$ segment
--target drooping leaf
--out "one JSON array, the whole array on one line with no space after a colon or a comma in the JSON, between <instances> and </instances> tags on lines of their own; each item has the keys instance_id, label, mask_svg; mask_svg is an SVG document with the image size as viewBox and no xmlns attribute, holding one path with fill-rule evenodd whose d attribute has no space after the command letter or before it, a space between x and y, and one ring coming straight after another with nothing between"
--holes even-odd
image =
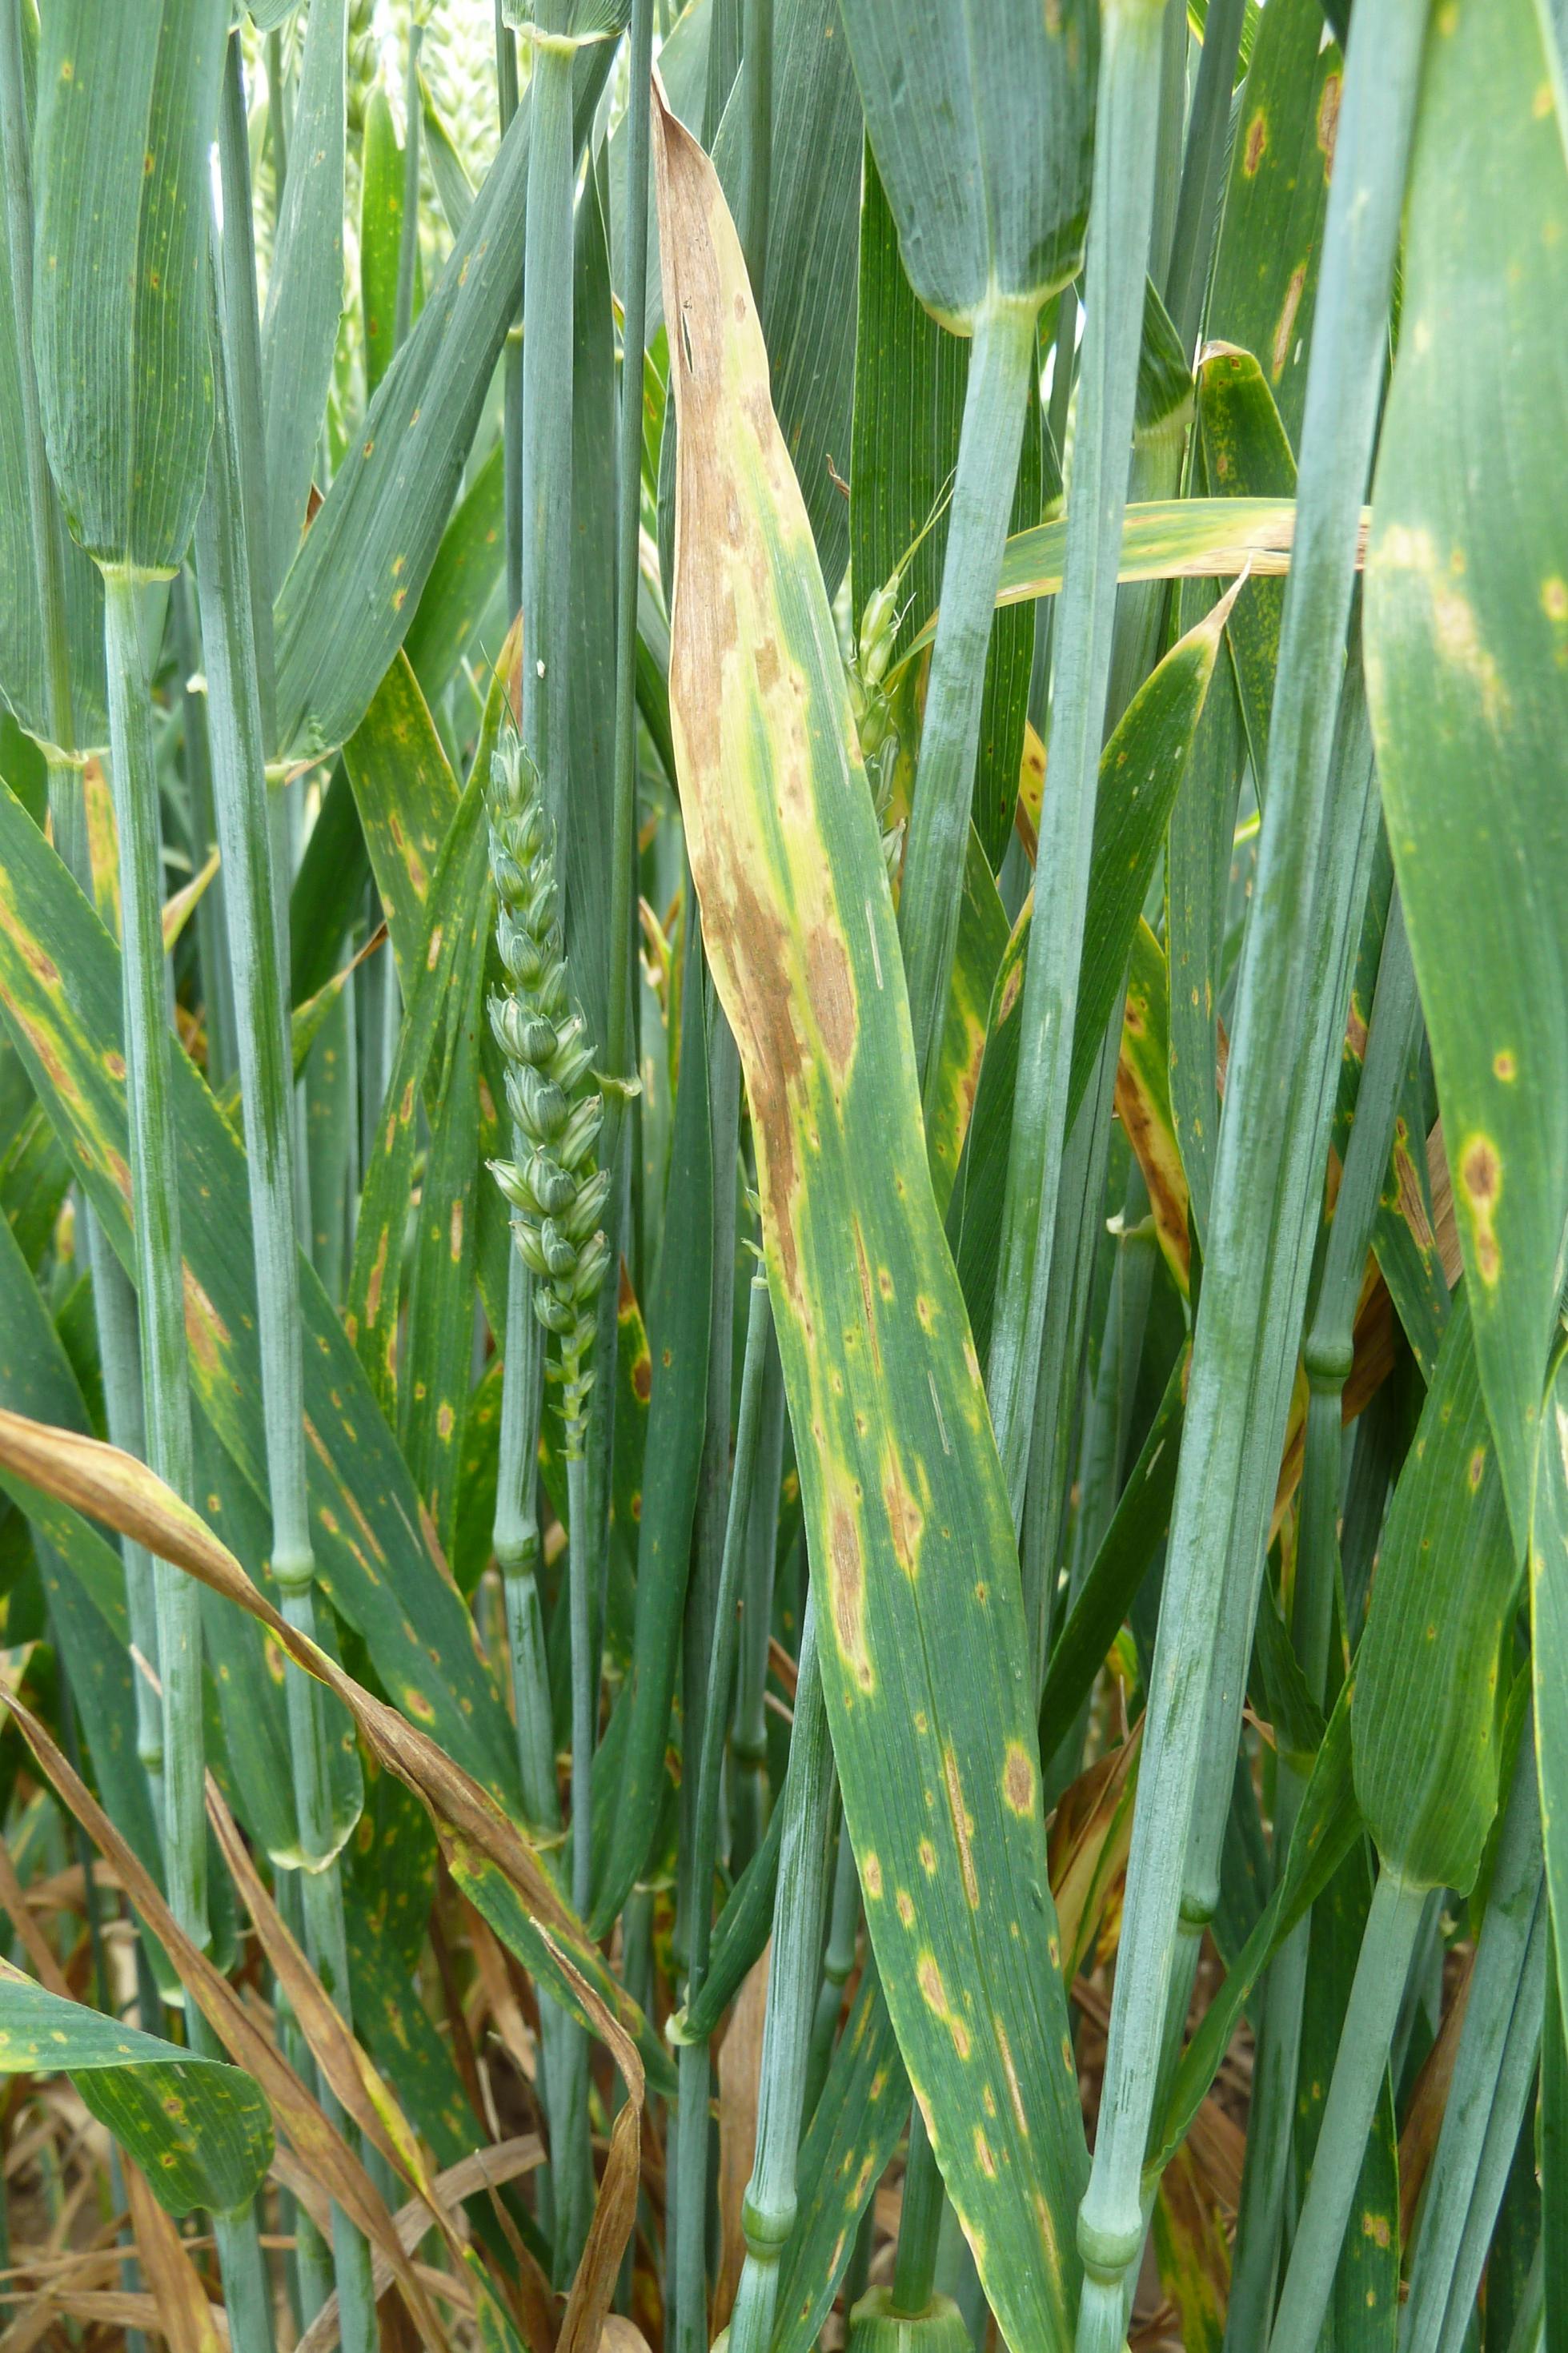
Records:
<instances>
[{"instance_id":1,"label":"drooping leaf","mask_svg":"<svg viewBox=\"0 0 1568 2353\"><path fill-rule=\"evenodd\" d=\"M47 1989L0 1959L0 2073L68 2073L88 2106L141 2167L163 2207L179 2216L199 2207L223 2213L244 2207L260 2185L273 2155L273 2136L266 2102L253 2079L238 2067L202 2057Z\"/></svg>"},{"instance_id":2,"label":"drooping leaf","mask_svg":"<svg viewBox=\"0 0 1568 2353\"><path fill-rule=\"evenodd\" d=\"M300 1267L312 1533L320 1577L335 1609L363 1635L387 1688L490 1786L510 1794L515 1780L512 1736L463 1603L433 1563L409 1476L337 1317L309 1265ZM130 1257L124 1086L120 1045L119 955L56 857L9 794L0 794L0 1006L114 1250ZM237 1140L188 1060L175 1053L173 1074L181 1188L186 1322L193 1394L258 1494L266 1491L244 1158Z\"/></svg>"},{"instance_id":3,"label":"drooping leaf","mask_svg":"<svg viewBox=\"0 0 1568 2353\"><path fill-rule=\"evenodd\" d=\"M1568 425L1568 373L1552 327L1568 298L1568 170L1540 13L1530 0L1466 0L1433 16L1411 186L1403 322L1375 480L1365 628L1368 690L1388 828L1431 1044L1479 1368L1514 1535L1523 1545L1542 1376L1563 1278L1562 1249L1568 1209L1568 969L1561 911L1568 900L1568 809L1561 787L1561 747L1568 717L1568 501L1558 470L1527 454L1556 447ZM1473 100L1488 92L1484 129Z\"/></svg>"},{"instance_id":4,"label":"drooping leaf","mask_svg":"<svg viewBox=\"0 0 1568 2353\"><path fill-rule=\"evenodd\" d=\"M825 1635L822 1671L842 1788L889 2010L947 2185L1005 2329L1029 2343L1066 2331L1073 2288L1072 2215L1085 2165L1046 1875L1036 1730L1014 1671L1025 1640L1008 1505L960 1293L930 1189L897 936L832 624L804 507L766 398L766 362L736 237L710 163L662 109L655 130L667 314L683 322L674 368L680 426L670 702L685 811L713 969L742 1054L756 1135L769 1277L793 1426L802 1433L801 1486ZM923 1817L906 1803L910 1784L933 1790ZM935 1665L962 1649L962 1681Z\"/></svg>"}]
</instances>

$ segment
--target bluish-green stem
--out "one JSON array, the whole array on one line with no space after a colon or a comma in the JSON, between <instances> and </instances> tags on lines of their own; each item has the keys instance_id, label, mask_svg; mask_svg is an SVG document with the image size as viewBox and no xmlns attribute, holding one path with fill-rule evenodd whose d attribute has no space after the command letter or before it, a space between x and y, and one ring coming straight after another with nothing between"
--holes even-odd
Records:
<instances>
[{"instance_id":1,"label":"bluish-green stem","mask_svg":"<svg viewBox=\"0 0 1568 2353\"><path fill-rule=\"evenodd\" d=\"M146 1459L135 1290L94 1216L87 1234L110 1442L139 1460ZM133 1672L138 1755L145 1775L161 1838L163 1831L163 1720L157 1685L160 1682L155 1570L152 1554L131 1538L121 1538L121 1550L131 1642L152 1673Z\"/></svg>"},{"instance_id":2,"label":"bluish-green stem","mask_svg":"<svg viewBox=\"0 0 1568 2353\"><path fill-rule=\"evenodd\" d=\"M232 361L231 382L245 514L252 624L264 748L273 750L274 648L265 470L265 438L260 394L262 379L248 133L241 34L237 28L229 36L218 121L218 150L224 219L221 245L225 317Z\"/></svg>"},{"instance_id":3,"label":"bluish-green stem","mask_svg":"<svg viewBox=\"0 0 1568 2353\"><path fill-rule=\"evenodd\" d=\"M104 587L113 793L119 837L123 944L122 974L136 1274L148 1461L153 1472L187 1500L193 1490L193 1457L184 1311L176 1147L171 1097L172 1051L166 1018L157 765L151 723L151 690L138 629L137 583L123 568L105 566ZM183 1573L160 1561L154 1568L164 1732L165 1860L171 1906L182 1929L205 1949L207 1940L201 1637L197 1588Z\"/></svg>"},{"instance_id":4,"label":"bluish-green stem","mask_svg":"<svg viewBox=\"0 0 1568 2353\"><path fill-rule=\"evenodd\" d=\"M1496 2093L1486 2125L1471 2199L1454 2265L1447 2309L1435 2353L1460 2353L1475 2320L1477 2300L1528 2103L1536 2082L1544 2021L1547 1952L1552 1935L1549 1901L1543 1890L1538 1902L1497 2079ZM1422 2353L1420 2340L1411 2339L1412 2353ZM1552 2227L1560 2227L1560 2215L1553 2211Z\"/></svg>"},{"instance_id":5,"label":"bluish-green stem","mask_svg":"<svg viewBox=\"0 0 1568 2353\"><path fill-rule=\"evenodd\" d=\"M167 1020L163 940L158 788L149 683L138 631L136 580L122 567L104 566L105 628L113 791L119 839L123 939L122 975L133 1228L148 1465L185 1501L192 1499L193 1462L175 1142L171 1102L172 1045ZM201 1626L197 1588L183 1573L159 1561L154 1570L159 1670L163 1686L164 1873L171 1908L183 1932L204 1951L208 1941ZM241 2215L213 2217L237 2353L258 2353L271 2345L270 2306L253 2209ZM222 2056L216 2035L193 2005L186 2020L191 2046L205 2056Z\"/></svg>"},{"instance_id":6,"label":"bluish-green stem","mask_svg":"<svg viewBox=\"0 0 1568 2353\"><path fill-rule=\"evenodd\" d=\"M1096 2149L1078 2233L1085 2267L1078 2353L1106 2353L1122 2343L1123 2286L1143 2244L1140 2177L1170 1996L1183 1881L1208 1715L1212 1654L1222 1618L1233 1542L1254 1576L1267 1517L1245 1531L1233 1528L1245 1421L1235 1401L1249 1396L1260 1370L1259 1331L1271 1240L1258 1198L1273 1196L1298 1056L1289 1047L1308 981L1315 910L1302 903L1300 877L1318 871L1362 498L1368 479L1386 339L1386 322L1426 14L1425 0L1362 0L1347 63L1315 321L1298 486L1297 533L1286 596L1258 863L1244 956L1163 1599L1160 1647L1152 1684Z\"/></svg>"},{"instance_id":7,"label":"bluish-green stem","mask_svg":"<svg viewBox=\"0 0 1568 2353\"><path fill-rule=\"evenodd\" d=\"M510 1252L498 1461L498 1486L492 1545L502 1577L521 1786L526 1820L538 1832L558 1832L562 1821L556 1773L548 1660L537 1578L541 1546L536 1501L538 1445L544 1382L545 1336L532 1306L533 1278L516 1250ZM514 1156L527 1149L520 1134L513 1133Z\"/></svg>"},{"instance_id":8,"label":"bluish-green stem","mask_svg":"<svg viewBox=\"0 0 1568 2353\"><path fill-rule=\"evenodd\" d=\"M1384 1867L1374 1889L1311 2168L1283 2285L1268 2353L1314 2353L1332 2291L1339 2253L1359 2179L1362 2163L1427 1893Z\"/></svg>"},{"instance_id":9,"label":"bluish-green stem","mask_svg":"<svg viewBox=\"0 0 1568 2353\"><path fill-rule=\"evenodd\" d=\"M833 1763L817 1662L814 1600L808 1598L803 1630L789 1764L780 1801L784 1822L768 1997L761 2057L755 2157L742 2211L746 2253L730 2323L730 2353L769 2353L776 2312L779 2263L796 2212L796 2171L813 2011L826 1901L835 1788Z\"/></svg>"},{"instance_id":10,"label":"bluish-green stem","mask_svg":"<svg viewBox=\"0 0 1568 2353\"><path fill-rule=\"evenodd\" d=\"M74 770L74 726L65 587L63 523L44 444L32 342L33 221L31 160L21 47L20 0L0 0L0 143L3 147L7 245L11 266L19 396L51 734L49 795L58 848L86 897L93 899L81 790ZM84 1225L109 1429L112 1442L141 1459L145 1451L135 1291L106 1238L92 1205L83 1199ZM157 1678L159 1669L154 1570L146 1548L126 1538L121 1545L132 1641ZM163 1749L162 1709L153 1683L139 1672L134 1677L138 1752L149 1782L155 1820L162 1834Z\"/></svg>"},{"instance_id":11,"label":"bluish-green stem","mask_svg":"<svg viewBox=\"0 0 1568 2353\"><path fill-rule=\"evenodd\" d=\"M1067 1143L1057 1204L1052 1280L1042 1338L1042 1361L1035 1395L1027 1484L1020 1533L1020 1566L1028 1634L1031 1690L1039 1696L1056 1614L1058 1571L1069 1501L1072 1428L1078 1402L1090 1281L1100 1233L1110 1134L1110 1112L1121 1034L1120 1008L1109 1024L1098 1061Z\"/></svg>"},{"instance_id":12,"label":"bluish-green stem","mask_svg":"<svg viewBox=\"0 0 1568 2353\"><path fill-rule=\"evenodd\" d=\"M1210 0L1205 22L1200 62L1188 123L1170 257L1163 281L1165 305L1188 358L1194 355L1205 302L1216 232L1225 166L1232 94L1247 0Z\"/></svg>"},{"instance_id":13,"label":"bluish-green stem","mask_svg":"<svg viewBox=\"0 0 1568 2353\"><path fill-rule=\"evenodd\" d=\"M841 1816L827 1937L823 1961L822 1982L813 2020L805 2107L805 2115L813 2114L829 2069L844 2001L844 1989L855 1962L860 1915L860 1884L852 1842Z\"/></svg>"},{"instance_id":14,"label":"bluish-green stem","mask_svg":"<svg viewBox=\"0 0 1568 2353\"><path fill-rule=\"evenodd\" d=\"M995 295L975 317L939 608L904 859L899 912L917 1060L922 1089L933 1064L956 944L989 637L1018 466L1027 390L1034 364L1039 297Z\"/></svg>"},{"instance_id":15,"label":"bluish-green stem","mask_svg":"<svg viewBox=\"0 0 1568 2353\"><path fill-rule=\"evenodd\" d=\"M1393 1140L1405 1071L1420 1013L1398 894L1390 905L1361 1081L1314 1312L1303 1355L1310 1385L1291 1631L1308 1690L1319 1705L1325 1705L1333 1601L1339 1573L1338 1536L1342 1392L1353 1355L1353 1323L1371 1234ZM1296 1927L1267 1976L1226 2321L1226 2340L1237 2353L1261 2341L1271 2317L1289 2167L1310 1924L1310 1915ZM1284 1857L1304 1791L1301 1771L1281 1756L1278 1769L1274 1852Z\"/></svg>"},{"instance_id":16,"label":"bluish-green stem","mask_svg":"<svg viewBox=\"0 0 1568 2353\"><path fill-rule=\"evenodd\" d=\"M592 1817L592 1767L597 1730L598 1690L595 1666L592 1624L594 1595L585 1461L583 1451L583 1430L580 1424L568 1429L566 1439L569 1534L568 1576L573 1678L572 1819L574 1823L572 1901L580 1916L585 1916L591 1904L593 1844L589 1828Z\"/></svg>"},{"instance_id":17,"label":"bluish-green stem","mask_svg":"<svg viewBox=\"0 0 1568 2353\"><path fill-rule=\"evenodd\" d=\"M258 1303L258 1335L272 1536L271 1565L284 1614L297 1631L315 1641L314 1561L308 1494L301 1310L295 1215L294 1093L277 883L272 868L258 681L251 628L250 577L226 322L216 299L211 308L215 417L205 493L196 522L195 549L206 670L208 725L216 818L224 868ZM336 1831L332 1818L329 1741L319 1683L290 1662L285 1674L308 1954L325 1989L352 2031L353 2009ZM333 2242L344 2346L354 2353L375 2344L374 2300L369 2245L339 2208L333 2208ZM216 255L210 282L216 293L222 276Z\"/></svg>"},{"instance_id":18,"label":"bluish-green stem","mask_svg":"<svg viewBox=\"0 0 1568 2353\"><path fill-rule=\"evenodd\" d=\"M1111 656L1121 526L1131 448L1161 92L1163 0L1110 0L1102 11L1101 49L1078 418L1062 588L1054 626L1051 724L1023 1008L987 1390L1016 1526L1021 1520L1049 1286L1097 787ZM956 868L951 904L957 923Z\"/></svg>"},{"instance_id":19,"label":"bluish-green stem","mask_svg":"<svg viewBox=\"0 0 1568 2353\"><path fill-rule=\"evenodd\" d=\"M731 1865L737 1878L762 1844L768 1821L768 1755L765 1697L777 1546L777 1525L785 1424L785 1401L782 1368L775 1339L770 1347L765 1367L757 1469L747 1525L747 1562L730 1737Z\"/></svg>"},{"instance_id":20,"label":"bluish-green stem","mask_svg":"<svg viewBox=\"0 0 1568 2353\"><path fill-rule=\"evenodd\" d=\"M424 27L418 13L418 0L409 0L405 108L404 185L394 329L394 352L405 341L412 326L414 291L418 248L418 211L422 111L419 68Z\"/></svg>"},{"instance_id":21,"label":"bluish-green stem","mask_svg":"<svg viewBox=\"0 0 1568 2353\"><path fill-rule=\"evenodd\" d=\"M506 613L513 617L521 610L522 562L522 471L521 441L522 398L521 288L519 284L517 314L507 335L503 365L503 491L504 496ZM516 36L505 17L502 0L494 0L494 21L500 127L504 137L519 103Z\"/></svg>"},{"instance_id":22,"label":"bluish-green stem","mask_svg":"<svg viewBox=\"0 0 1568 2353\"><path fill-rule=\"evenodd\" d=\"M1456 2315L1462 2320L1472 2310L1479 2273L1469 2279L1466 2248L1485 2257L1495 2205L1484 2233L1470 2231L1471 2214L1484 2215L1493 2181L1484 2180L1486 2152L1510 2138L1501 2173L1505 2176L1521 2116L1501 2094L1516 2091L1518 2069L1507 2066L1510 2052L1528 2062L1525 2089L1536 2068L1544 1986L1544 1948L1531 1949L1550 1927L1546 1909L1533 1716L1524 1725L1503 1820L1438 2142L1426 2185L1406 2302L1400 2316L1400 2353L1436 2353L1448 2342Z\"/></svg>"},{"instance_id":23,"label":"bluish-green stem","mask_svg":"<svg viewBox=\"0 0 1568 2353\"><path fill-rule=\"evenodd\" d=\"M1281 1118L1279 1164L1267 1228L1275 1240L1261 1282L1253 1415L1240 1448L1225 1589L1214 1638L1195 1789L1178 1903L1175 1946L1161 2043L1156 2112L1162 2112L1178 2059L1204 1935L1217 1909L1225 1830L1232 1800L1244 1691L1258 1603L1268 1528L1294 1374L1293 1342L1303 1314L1316 1235L1316 1215L1340 1062L1352 965L1359 933L1380 817L1358 650L1345 673L1327 801L1326 851L1313 902L1310 976L1296 1039L1279 1050L1299 1052L1298 1080ZM1324 1623L1325 1602L1308 1580L1304 1622ZM1142 2199L1146 2224L1155 2184L1146 2179ZM1326 1631L1318 1675L1326 1673Z\"/></svg>"},{"instance_id":24,"label":"bluish-green stem","mask_svg":"<svg viewBox=\"0 0 1568 2353\"><path fill-rule=\"evenodd\" d=\"M717 1852L722 1761L742 1597L747 1531L758 1454L764 1369L773 1333L766 1279L758 1269L751 1286L732 1476L715 1613L713 1651L700 1720L697 1800L692 1819L687 2002L696 2000L706 1979L711 1940L711 1892ZM706 2256L709 2130L709 2045L707 2037L695 2036L679 2043L675 2193L679 2212L671 2353L707 2353ZM688 1715L688 1739L700 1725Z\"/></svg>"}]
</instances>

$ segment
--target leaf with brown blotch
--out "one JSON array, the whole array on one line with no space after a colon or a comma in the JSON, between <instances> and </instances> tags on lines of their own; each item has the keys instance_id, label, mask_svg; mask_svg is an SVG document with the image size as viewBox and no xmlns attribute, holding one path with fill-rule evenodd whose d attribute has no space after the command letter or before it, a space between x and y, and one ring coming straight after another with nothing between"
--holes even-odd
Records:
<instances>
[{"instance_id":1,"label":"leaf with brown blotch","mask_svg":"<svg viewBox=\"0 0 1568 2353\"><path fill-rule=\"evenodd\" d=\"M709 158L657 101L654 142L678 440L669 705L682 807L711 969L742 1060L755 1141L766 1259L822 1632L822 1676L845 1807L887 2005L949 2194L1005 2334L1016 2346L1068 2341L1078 2273L1075 2219L1088 2165L1046 1858L1037 1725L1019 1665L1027 1650L1013 1519L962 1293L931 1188L899 933L827 600L803 499L771 404L769 364L734 228Z\"/></svg>"}]
</instances>

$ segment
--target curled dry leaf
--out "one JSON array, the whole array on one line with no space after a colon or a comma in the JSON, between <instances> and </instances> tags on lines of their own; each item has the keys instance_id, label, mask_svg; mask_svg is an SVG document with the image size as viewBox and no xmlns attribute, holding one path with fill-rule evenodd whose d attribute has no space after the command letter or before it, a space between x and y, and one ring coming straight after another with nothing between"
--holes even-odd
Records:
<instances>
[{"instance_id":1,"label":"curled dry leaf","mask_svg":"<svg viewBox=\"0 0 1568 2353\"><path fill-rule=\"evenodd\" d=\"M638 2035L668 2079L669 2065L637 2007L618 1987L531 1847L498 1805L433 1740L365 1690L273 1609L205 1523L145 1466L111 1446L0 1410L0 1458L22 1478L140 1542L256 1617L300 1666L328 1686L348 1707L374 1756L427 1806L452 1875L495 1928L610 2048L630 2094L616 2121L594 2220L562 2331L565 2353L595 2342L588 2323L606 2311L613 2280L635 2217L640 2124L646 2081ZM347 2198L339 2198L374 2245L382 2247L405 2294L413 2294L439 2342L439 2326L363 2168L351 2158L373 2202L363 2221ZM87 1826L121 1870L133 1868L158 1906L155 1915L128 1878L133 1897L162 1937L163 1901L74 1775L69 1777L101 1829ZM272 2072L281 2066L218 1974L197 1955L218 2010L237 2011L248 2042L260 2042ZM23 1727L37 1754L40 1739L68 1775L47 1735L28 1718ZM303 2120L307 2133L331 2130L312 2101ZM285 2068L289 2099L303 2092ZM268 2073L250 2067L272 2097Z\"/></svg>"}]
</instances>

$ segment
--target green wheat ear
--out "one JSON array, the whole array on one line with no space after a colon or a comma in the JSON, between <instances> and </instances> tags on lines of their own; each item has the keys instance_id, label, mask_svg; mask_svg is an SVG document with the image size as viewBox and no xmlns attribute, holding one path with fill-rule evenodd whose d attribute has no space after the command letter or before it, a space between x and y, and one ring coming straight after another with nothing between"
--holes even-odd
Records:
<instances>
[{"instance_id":1,"label":"green wheat ear","mask_svg":"<svg viewBox=\"0 0 1568 2353\"><path fill-rule=\"evenodd\" d=\"M558 902L554 828L545 809L538 769L525 744L509 725L493 755L489 787L489 862L498 899L497 941L510 986L489 999L490 1024L506 1062L505 1089L514 1125L514 1159L491 1161L491 1170L513 1209L512 1229L521 1256L537 1279L534 1311L559 1343L559 1361L548 1369L559 1383L569 1451L579 1448L593 1371L588 1362L595 1333L595 1302L609 1261L609 1244L598 1223L609 1190L610 1173L597 1166L596 1145L604 1111L602 1096L588 1084L593 1050L581 1007L572 998Z\"/></svg>"}]
</instances>

